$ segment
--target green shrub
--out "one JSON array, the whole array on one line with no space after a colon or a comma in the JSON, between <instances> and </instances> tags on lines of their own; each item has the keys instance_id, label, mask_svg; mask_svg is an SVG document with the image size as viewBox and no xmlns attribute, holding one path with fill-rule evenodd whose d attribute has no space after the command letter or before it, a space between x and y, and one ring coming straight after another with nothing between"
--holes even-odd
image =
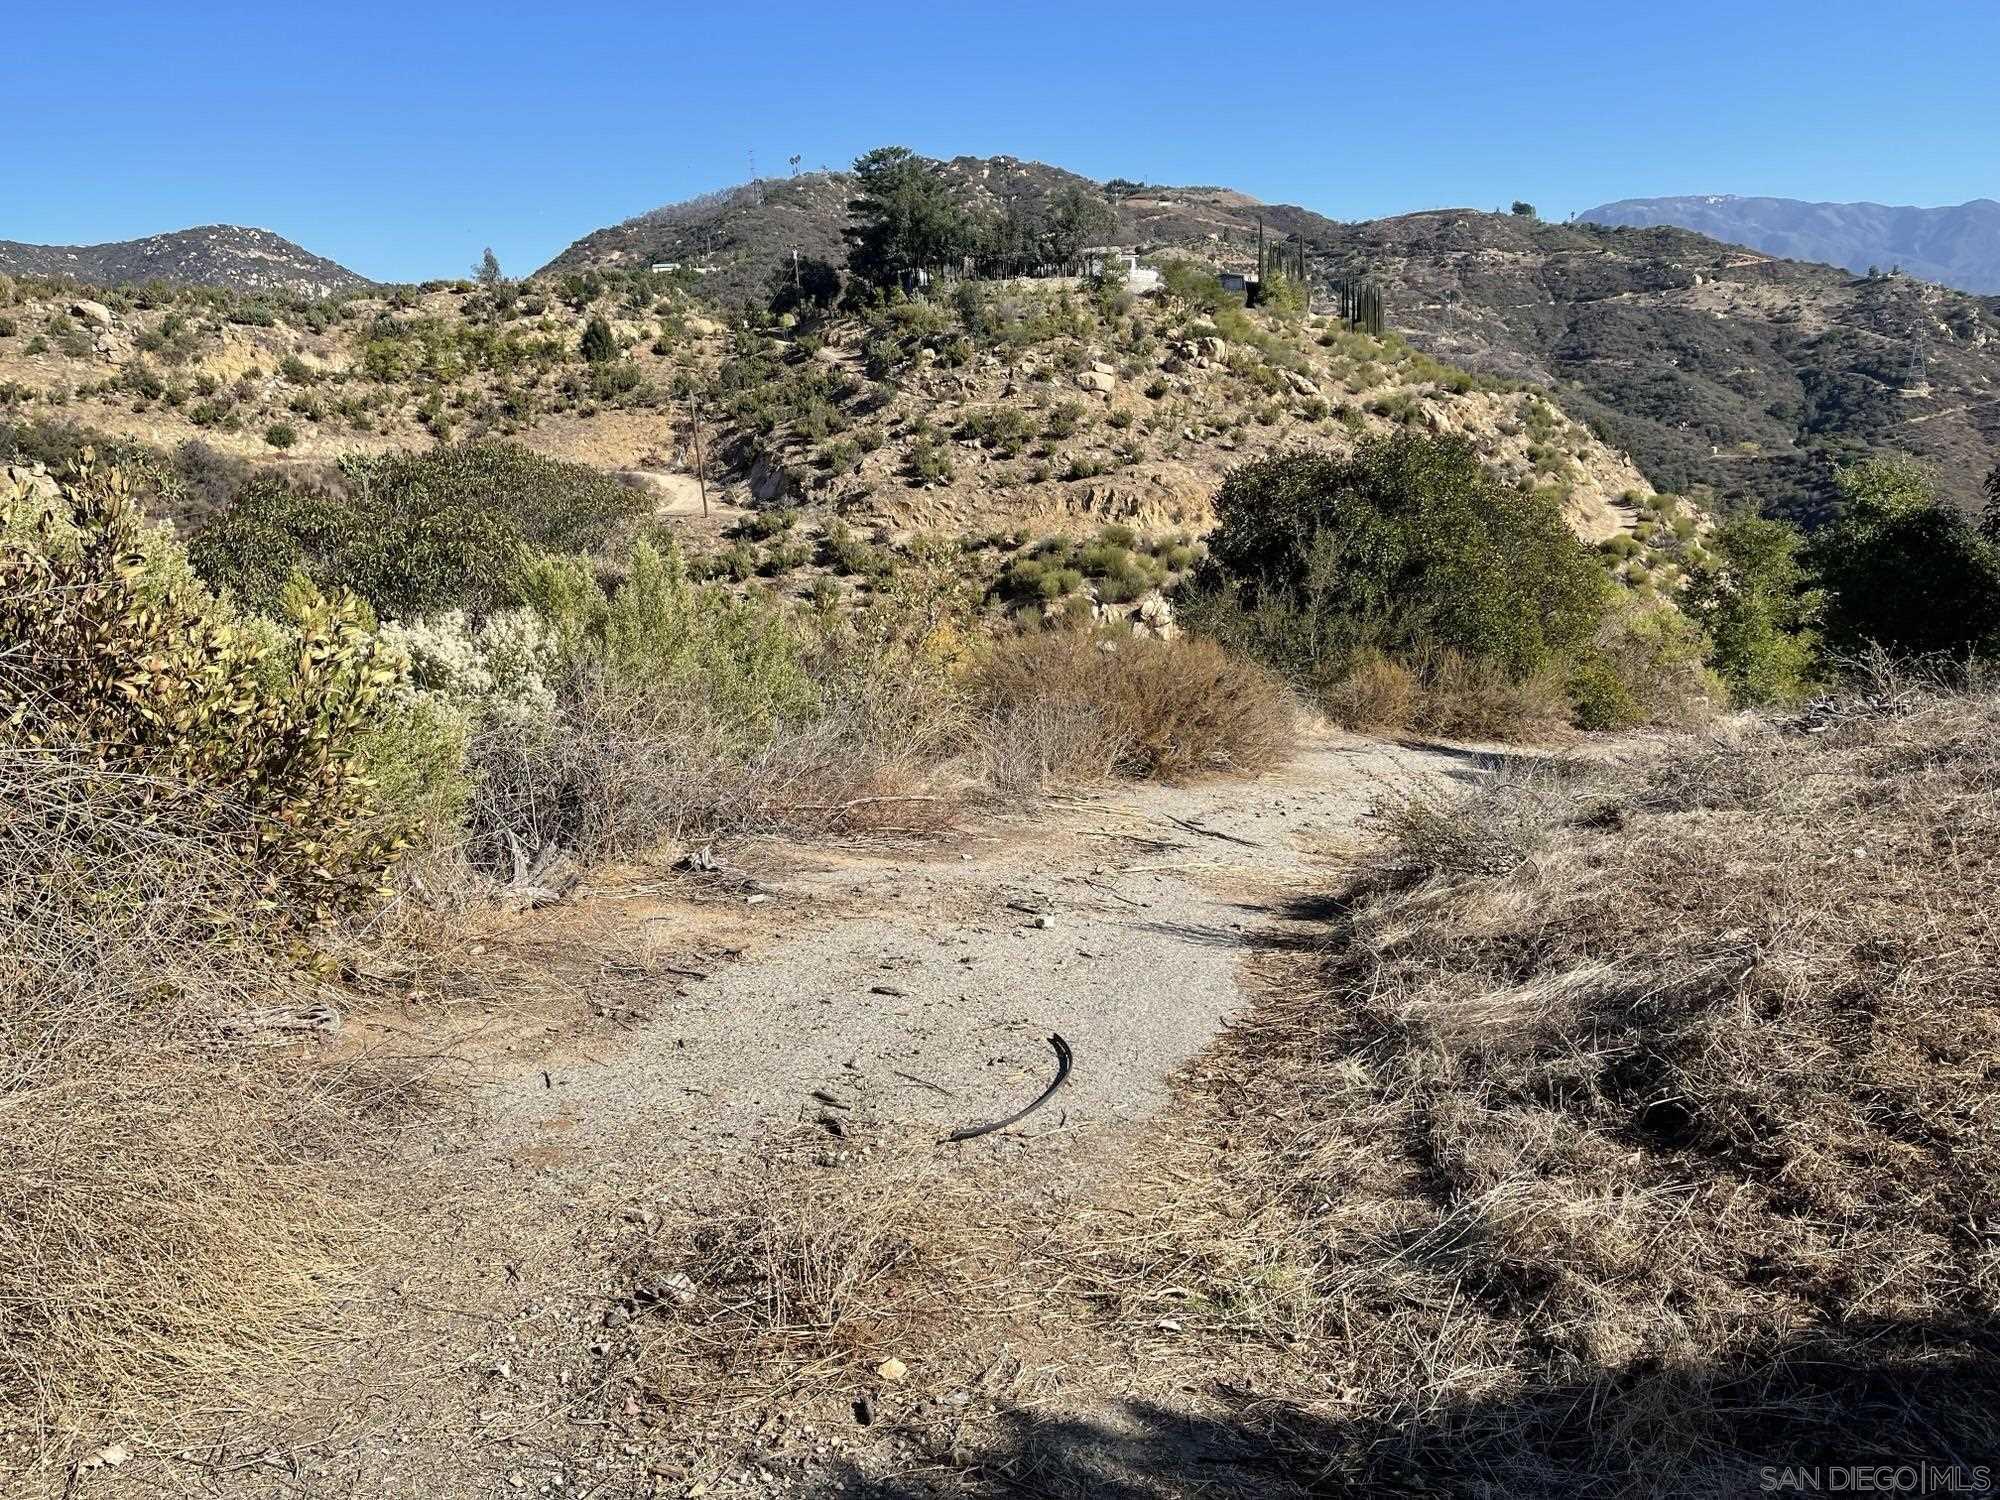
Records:
<instances>
[{"instance_id":1,"label":"green shrub","mask_svg":"<svg viewBox=\"0 0 2000 1500\"><path fill-rule=\"evenodd\" d=\"M1694 563L1679 602L1712 641L1709 662L1739 704L1762 705L1792 702L1804 696L1813 681L1817 651L1816 621L1822 600L1811 588L1799 555L1805 538L1785 522L1745 517L1724 522L1712 535L1710 560Z\"/></svg>"},{"instance_id":2,"label":"green shrub","mask_svg":"<svg viewBox=\"0 0 2000 1500\"><path fill-rule=\"evenodd\" d=\"M185 827L198 820L206 835L240 853L263 871L278 910L295 903L312 914L351 904L374 892L402 847L403 821L380 801L359 750L399 672L382 655L364 607L350 598L306 598L286 651L272 653L269 636L205 593L187 569L175 543L145 528L122 473L84 470L66 483L50 521L25 533L11 526L0 552L0 637L17 649L10 670L0 672L0 730L11 744L66 754L94 768L71 787L97 811L122 806L139 823L164 816Z\"/></svg>"},{"instance_id":3,"label":"green shrub","mask_svg":"<svg viewBox=\"0 0 2000 1500\"><path fill-rule=\"evenodd\" d=\"M593 315L587 322L579 344L579 353L584 360L593 365L606 363L616 358L618 353L617 341L609 324L601 315Z\"/></svg>"},{"instance_id":4,"label":"green shrub","mask_svg":"<svg viewBox=\"0 0 2000 1500\"><path fill-rule=\"evenodd\" d=\"M202 576L262 609L272 605L293 573L301 573L324 589L352 589L388 615L421 615L459 607L494 608L515 601L511 562L521 545L565 551L600 545L646 509L646 497L587 466L549 459L512 445L469 444L346 461L339 490L316 490L273 475L252 482L232 508L199 534L190 551Z\"/></svg>"},{"instance_id":5,"label":"green shrub","mask_svg":"<svg viewBox=\"0 0 2000 1500\"><path fill-rule=\"evenodd\" d=\"M1804 563L1825 596L1825 631L1829 646L1856 654L1875 644L1898 653L2000 654L2000 547L1940 499L1933 476L1918 464L1904 459L1876 459L1839 471L1835 478L1844 505L1839 519L1814 536Z\"/></svg>"},{"instance_id":6,"label":"green shrub","mask_svg":"<svg viewBox=\"0 0 2000 1500\"><path fill-rule=\"evenodd\" d=\"M281 450L288 449L296 444L298 437L297 430L292 424L280 421L269 424L264 433L265 440L270 446Z\"/></svg>"},{"instance_id":7,"label":"green shrub","mask_svg":"<svg viewBox=\"0 0 2000 1500\"><path fill-rule=\"evenodd\" d=\"M1405 434L1363 443L1350 459L1297 453L1260 460L1231 472L1217 498L1218 524L1184 612L1185 618L1306 682L1336 681L1364 647L1404 655L1440 648L1495 664L1519 678L1538 673L1575 652L1589 639L1606 607L1610 585L1589 552L1568 530L1552 502L1514 490L1485 468L1464 440Z\"/></svg>"},{"instance_id":8,"label":"green shrub","mask_svg":"<svg viewBox=\"0 0 2000 1500\"><path fill-rule=\"evenodd\" d=\"M954 476L955 470L948 450L931 438L925 437L913 442L908 450L905 473L912 484L928 484L949 483Z\"/></svg>"}]
</instances>

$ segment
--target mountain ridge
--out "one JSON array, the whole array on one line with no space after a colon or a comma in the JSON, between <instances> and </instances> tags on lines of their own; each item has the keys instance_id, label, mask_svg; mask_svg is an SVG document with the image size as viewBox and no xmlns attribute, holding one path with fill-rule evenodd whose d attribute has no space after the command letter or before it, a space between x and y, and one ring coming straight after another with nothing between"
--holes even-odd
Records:
<instances>
[{"instance_id":1,"label":"mountain ridge","mask_svg":"<svg viewBox=\"0 0 2000 1500\"><path fill-rule=\"evenodd\" d=\"M1894 269L1975 294L2000 293L2000 201L1984 197L1937 207L1809 200L1753 195L1714 194L1621 199L1579 213L1578 221L1633 227L1676 226L1776 255L1840 266L1857 274Z\"/></svg>"},{"instance_id":2,"label":"mountain ridge","mask_svg":"<svg viewBox=\"0 0 2000 1500\"><path fill-rule=\"evenodd\" d=\"M1828 513L1834 467L1875 451L1907 451L1939 468L1947 493L1968 509L1983 504L1982 480L2000 458L2000 303L1905 275L1867 279L1831 265L1791 260L1674 226L1620 227L1449 207L1355 223L1217 188L1175 188L1090 178L1011 157L957 158L939 165L979 198L1085 184L1113 209L1119 243L1170 246L1218 264L1248 264L1260 218L1267 238L1301 237L1310 248L1316 281L1371 279L1384 291L1389 323L1418 347L1458 367L1551 385L1664 491L1706 491L1725 506L1748 505L1810 521ZM723 306L755 298L791 248L842 264L850 174L826 172L739 187L654 211L579 239L544 269L553 272L634 269L656 258L710 265L701 292Z\"/></svg>"},{"instance_id":3,"label":"mountain ridge","mask_svg":"<svg viewBox=\"0 0 2000 1500\"><path fill-rule=\"evenodd\" d=\"M69 278L90 286L123 286L157 280L178 286L203 286L238 292L275 292L320 297L369 288L373 282L268 230L252 226L209 224L128 240L86 245L49 245L0 239L0 273Z\"/></svg>"}]
</instances>

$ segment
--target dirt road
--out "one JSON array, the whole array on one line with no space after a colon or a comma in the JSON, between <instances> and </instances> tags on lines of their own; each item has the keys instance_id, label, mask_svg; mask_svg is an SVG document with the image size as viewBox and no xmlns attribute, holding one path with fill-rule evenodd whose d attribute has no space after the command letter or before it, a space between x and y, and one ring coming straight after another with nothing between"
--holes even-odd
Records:
<instances>
[{"instance_id":1,"label":"dirt road","mask_svg":"<svg viewBox=\"0 0 2000 1500\"><path fill-rule=\"evenodd\" d=\"M639 987L606 969L612 1019L520 1031L471 1062L473 1109L457 1131L412 1130L407 1158L393 1167L394 1231L370 1251L388 1262L344 1317L350 1337L329 1349L327 1367L269 1420L243 1423L240 1437L168 1458L149 1454L78 1489L300 1497L815 1493L815 1472L720 1468L690 1477L671 1426L648 1411L621 1356L621 1286L609 1248L633 1223L696 1201L727 1173L752 1172L767 1143L822 1125L829 1162L862 1151L875 1171L918 1173L1014 1162L1028 1183L1059 1180L1072 1155L1135 1127L1166 1100L1171 1079L1243 1003L1238 979L1248 935L1269 927L1281 899L1324 881L1368 842L1367 812L1387 794L1421 781L1478 780L1487 762L1475 752L1328 735L1311 740L1288 768L1256 779L1176 787L1121 787L993 817L918 847L721 850L722 871L592 894L593 918L646 934ZM1012 1113L1053 1075L1052 1031L1074 1047L1075 1073L1048 1106L1015 1128L964 1146L938 1147L945 1131ZM821 1455L849 1451L851 1432L822 1442Z\"/></svg>"}]
</instances>

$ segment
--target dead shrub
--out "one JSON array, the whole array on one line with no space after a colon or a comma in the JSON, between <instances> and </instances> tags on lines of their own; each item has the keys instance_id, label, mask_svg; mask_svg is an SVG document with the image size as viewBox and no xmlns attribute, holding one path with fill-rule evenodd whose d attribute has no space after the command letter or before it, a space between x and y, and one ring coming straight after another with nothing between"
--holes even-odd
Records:
<instances>
[{"instance_id":1,"label":"dead shrub","mask_svg":"<svg viewBox=\"0 0 2000 1500\"><path fill-rule=\"evenodd\" d=\"M82 1438L143 1433L192 1395L217 1412L328 1332L322 1311L354 1259L357 1207L334 1190L327 1163L354 1135L347 1104L325 1070L273 1058L243 1021L304 1012L321 997L257 941L270 917L257 868L214 838L206 794L157 780L146 790L147 821L78 793L102 781L103 768L54 751L3 749L0 756L0 1158L0 1314L10 1333L0 1348L0 1406L32 1441L34 1463L56 1467Z\"/></svg>"},{"instance_id":2,"label":"dead shrub","mask_svg":"<svg viewBox=\"0 0 2000 1500\"><path fill-rule=\"evenodd\" d=\"M976 1212L954 1193L849 1179L818 1166L780 1168L756 1187L721 1194L695 1214L674 1218L622 1257L632 1303L647 1320L642 1371L658 1399L680 1407L726 1410L744 1402L800 1402L829 1388L844 1400L855 1379L890 1357L901 1358L921 1381L928 1366L944 1363L951 1339L970 1313L965 1237L950 1230L958 1216Z\"/></svg>"},{"instance_id":3,"label":"dead shrub","mask_svg":"<svg viewBox=\"0 0 2000 1500\"><path fill-rule=\"evenodd\" d=\"M1294 744L1295 714L1283 685L1272 674L1206 639L1182 636L1169 640L1088 632L1040 631L1009 637L995 649L976 686L984 711L982 731L990 779L1002 787L1029 787L1057 781L1086 781L1112 775L1171 780L1210 771L1257 772L1283 760Z\"/></svg>"},{"instance_id":4,"label":"dead shrub","mask_svg":"<svg viewBox=\"0 0 2000 1500\"><path fill-rule=\"evenodd\" d=\"M1344 678L1321 694L1321 706L1329 721L1342 728L1352 730L1406 730L1416 721L1423 692L1417 676L1408 666L1377 651L1362 652Z\"/></svg>"},{"instance_id":5,"label":"dead shrub","mask_svg":"<svg viewBox=\"0 0 2000 1500\"><path fill-rule=\"evenodd\" d=\"M1416 665L1423 687L1412 727L1449 738L1507 743L1544 738L1561 731L1569 723L1569 703L1563 676L1553 670L1518 677L1494 659L1469 657L1450 651L1431 652Z\"/></svg>"}]
</instances>

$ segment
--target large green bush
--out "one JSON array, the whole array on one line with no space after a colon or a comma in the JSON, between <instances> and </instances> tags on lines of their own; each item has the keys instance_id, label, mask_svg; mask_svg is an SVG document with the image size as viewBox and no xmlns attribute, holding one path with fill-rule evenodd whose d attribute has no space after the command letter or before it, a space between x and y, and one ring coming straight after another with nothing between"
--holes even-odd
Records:
<instances>
[{"instance_id":1,"label":"large green bush","mask_svg":"<svg viewBox=\"0 0 2000 1500\"><path fill-rule=\"evenodd\" d=\"M1794 701L1804 694L1813 677L1817 653L1816 620L1820 601L1799 558L1804 538L1790 523L1749 517L1729 519L1715 530L1707 548L1712 560L1693 567L1681 601L1684 611L1703 628L1711 642L1709 662L1739 704L1764 705Z\"/></svg>"},{"instance_id":2,"label":"large green bush","mask_svg":"<svg viewBox=\"0 0 2000 1500\"><path fill-rule=\"evenodd\" d=\"M1192 623L1231 640L1297 678L1322 685L1337 678L1366 650L1407 656L1443 648L1526 676L1571 656L1589 640L1607 606L1605 573L1546 498L1520 493L1489 472L1464 440L1403 433L1365 443L1349 459L1300 451L1257 461L1231 472L1217 498L1218 523L1185 610Z\"/></svg>"},{"instance_id":3,"label":"large green bush","mask_svg":"<svg viewBox=\"0 0 2000 1500\"><path fill-rule=\"evenodd\" d=\"M566 551L598 546L646 507L644 495L591 468L544 457L510 444L467 444L346 462L339 487L315 487L275 475L251 483L232 508L201 532L190 550L201 575L257 608L273 608L288 580L300 573L324 589L351 588L387 615L417 615L462 607L488 609L514 601L511 558L522 545Z\"/></svg>"},{"instance_id":4,"label":"large green bush","mask_svg":"<svg viewBox=\"0 0 2000 1500\"><path fill-rule=\"evenodd\" d=\"M1871 460L1839 471L1835 479L1843 504L1839 518L1813 538L1805 562L1826 594L1825 630L1829 646L1850 653L1876 644L1900 653L2000 654L2000 546L1942 500L1932 473L1911 460L1895 458Z\"/></svg>"},{"instance_id":5,"label":"large green bush","mask_svg":"<svg viewBox=\"0 0 2000 1500\"><path fill-rule=\"evenodd\" d=\"M292 633L240 616L208 594L184 568L173 543L142 521L121 473L84 467L49 504L17 491L2 495L7 523L0 550L0 701L0 745L59 756L90 771L65 783L97 819L116 808L139 827L164 816L238 853L254 866L274 909L325 911L373 890L402 847L408 820L379 800L361 751L399 674L371 632L365 607L351 598L304 597ZM24 527L24 512L44 505L44 514Z\"/></svg>"}]
</instances>

